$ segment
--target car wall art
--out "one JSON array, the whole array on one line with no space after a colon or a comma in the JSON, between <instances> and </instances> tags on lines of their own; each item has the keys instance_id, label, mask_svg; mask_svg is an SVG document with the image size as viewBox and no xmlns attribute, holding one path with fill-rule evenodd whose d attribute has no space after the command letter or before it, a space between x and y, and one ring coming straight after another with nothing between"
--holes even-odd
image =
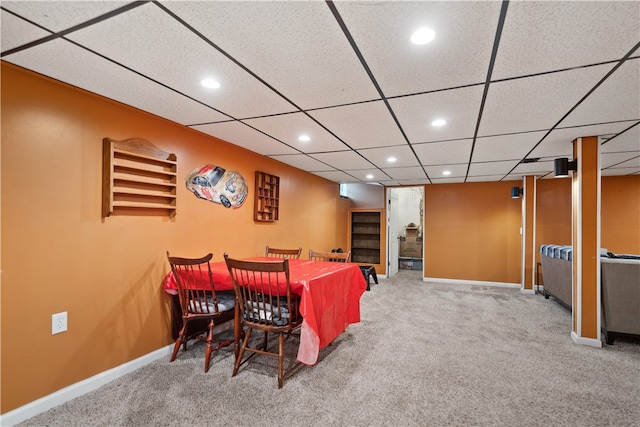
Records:
<instances>
[{"instance_id":1,"label":"car wall art","mask_svg":"<svg viewBox=\"0 0 640 427\"><path fill-rule=\"evenodd\" d=\"M248 189L246 181L243 176L234 171L228 171L221 167L208 164L193 170L186 178L186 186L196 197L216 203L221 204L226 208L237 208L241 207L246 199Z\"/></svg>"}]
</instances>

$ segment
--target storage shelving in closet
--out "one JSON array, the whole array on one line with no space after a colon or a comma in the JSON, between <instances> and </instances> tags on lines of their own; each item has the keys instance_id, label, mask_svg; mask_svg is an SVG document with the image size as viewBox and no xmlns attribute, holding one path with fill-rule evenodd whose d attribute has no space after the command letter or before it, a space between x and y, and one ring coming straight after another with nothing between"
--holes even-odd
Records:
<instances>
[{"instance_id":1,"label":"storage shelving in closet","mask_svg":"<svg viewBox=\"0 0 640 427\"><path fill-rule=\"evenodd\" d=\"M372 265L376 268L376 272L380 274L386 274L385 261L386 255L385 248L386 242L385 227L385 214L383 209L349 209L348 234L348 243L351 254L351 261L363 265Z\"/></svg>"}]
</instances>

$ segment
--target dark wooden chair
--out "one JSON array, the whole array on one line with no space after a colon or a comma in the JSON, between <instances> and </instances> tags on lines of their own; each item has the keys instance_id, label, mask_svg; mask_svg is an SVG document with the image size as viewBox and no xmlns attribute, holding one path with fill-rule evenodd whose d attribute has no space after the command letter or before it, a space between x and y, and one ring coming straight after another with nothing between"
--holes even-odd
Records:
<instances>
[{"instance_id":1,"label":"dark wooden chair","mask_svg":"<svg viewBox=\"0 0 640 427\"><path fill-rule=\"evenodd\" d=\"M187 351L187 343L189 339L196 338L201 341L206 341L205 360L204 372L208 372L212 352L232 344L231 340L218 341L214 336L214 326L234 318L235 296L233 292L216 292L213 282L210 261L213 255L211 253L201 258L188 258L172 257L167 251L167 257L176 282L182 317L182 327L176 340L170 362L174 361L181 345L183 346L183 351ZM207 322L206 330L198 329L194 332L189 327L190 323L202 322L203 320Z\"/></svg>"},{"instance_id":2,"label":"dark wooden chair","mask_svg":"<svg viewBox=\"0 0 640 427\"><path fill-rule=\"evenodd\" d=\"M302 251L302 247L295 249L282 249L272 248L267 245L265 255L266 257L286 259L299 259Z\"/></svg>"},{"instance_id":3,"label":"dark wooden chair","mask_svg":"<svg viewBox=\"0 0 640 427\"><path fill-rule=\"evenodd\" d=\"M257 354L272 356L278 358L278 388L282 388L285 377L284 368L284 339L290 337L292 332L301 326L303 319L299 312L300 297L291 293L289 274L289 260L285 259L274 261L245 261L229 258L226 252L224 256L231 276L240 310L242 327L246 329L244 338L234 365L232 376L236 375L240 366ZM250 346L251 334L253 330L264 332L264 338L261 346ZM278 337L278 348L276 352L268 350L268 332L276 333ZM287 377L299 367L299 362L286 373ZM243 360L246 351L253 353Z\"/></svg>"},{"instance_id":4,"label":"dark wooden chair","mask_svg":"<svg viewBox=\"0 0 640 427\"><path fill-rule=\"evenodd\" d=\"M325 252L310 250L309 253L309 260L318 261L322 261L341 262L345 263L350 262L351 255L351 251L338 253L339 252Z\"/></svg>"}]
</instances>

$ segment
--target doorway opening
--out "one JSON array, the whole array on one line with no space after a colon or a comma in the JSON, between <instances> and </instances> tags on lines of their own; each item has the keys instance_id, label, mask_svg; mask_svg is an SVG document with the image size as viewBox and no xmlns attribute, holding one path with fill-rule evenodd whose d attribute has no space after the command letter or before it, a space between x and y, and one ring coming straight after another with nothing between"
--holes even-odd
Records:
<instances>
[{"instance_id":1,"label":"doorway opening","mask_svg":"<svg viewBox=\"0 0 640 427\"><path fill-rule=\"evenodd\" d=\"M423 271L423 259L424 195L424 186L417 186L413 187L396 187L387 189L387 241L388 277L392 277L401 269L416 270Z\"/></svg>"}]
</instances>

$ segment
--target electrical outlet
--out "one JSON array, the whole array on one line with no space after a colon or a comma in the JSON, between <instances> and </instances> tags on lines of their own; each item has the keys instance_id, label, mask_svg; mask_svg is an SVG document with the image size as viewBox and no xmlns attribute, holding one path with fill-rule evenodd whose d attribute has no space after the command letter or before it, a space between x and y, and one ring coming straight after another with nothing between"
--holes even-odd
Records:
<instances>
[{"instance_id":1,"label":"electrical outlet","mask_svg":"<svg viewBox=\"0 0 640 427\"><path fill-rule=\"evenodd\" d=\"M67 312L60 312L62 313L52 314L52 335L58 334L67 331Z\"/></svg>"}]
</instances>

